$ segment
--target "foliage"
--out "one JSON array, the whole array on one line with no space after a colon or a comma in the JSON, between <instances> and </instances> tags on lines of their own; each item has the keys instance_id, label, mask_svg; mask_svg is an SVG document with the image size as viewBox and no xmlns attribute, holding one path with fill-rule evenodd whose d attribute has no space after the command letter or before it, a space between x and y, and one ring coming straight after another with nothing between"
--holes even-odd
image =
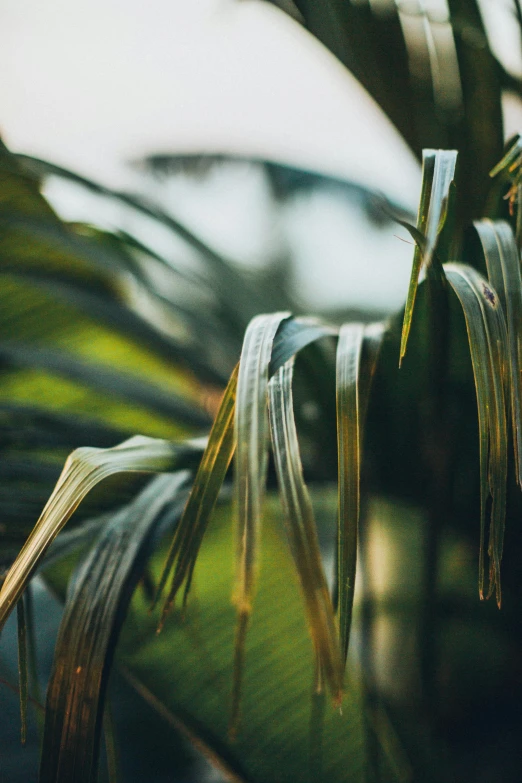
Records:
<instances>
[{"instance_id":1,"label":"foliage","mask_svg":"<svg viewBox=\"0 0 522 783\"><path fill-rule=\"evenodd\" d=\"M513 521L520 509L522 451L520 139L511 142L502 159L501 88L520 89L516 77L506 73L491 51L478 6L473 0L450 0L444 19L419 11L424 38L412 44L410 9L390 3L298 1L292 12L335 53L379 102L423 163L423 184L417 222L385 198L348 184L385 221L394 218L410 232L416 245L405 310L383 323L332 323L304 316L281 270L246 271L212 249L171 214L138 195L117 192L46 162L0 149L0 292L1 562L6 574L0 593L0 625L9 634L9 617L17 606L22 737L26 735L27 708L40 703L37 652L43 644L33 606L43 585L64 603L46 698L40 767L40 781L94 781L104 735L106 765L113 780L128 753L108 704L118 713L118 676L230 779L247 781L478 780L518 781L517 687L500 696L501 684L520 681L517 571L521 541ZM151 242L118 226L112 231L61 221L41 194L48 177L65 179L179 240L192 263L159 253ZM266 163L284 198L294 186L314 187L318 178ZM477 550L479 598L494 594L501 613L477 602L470 555ZM148 161L151 166L176 166L176 156ZM325 564L335 550L333 587ZM388 670L399 650L402 666Z\"/></svg>"}]
</instances>

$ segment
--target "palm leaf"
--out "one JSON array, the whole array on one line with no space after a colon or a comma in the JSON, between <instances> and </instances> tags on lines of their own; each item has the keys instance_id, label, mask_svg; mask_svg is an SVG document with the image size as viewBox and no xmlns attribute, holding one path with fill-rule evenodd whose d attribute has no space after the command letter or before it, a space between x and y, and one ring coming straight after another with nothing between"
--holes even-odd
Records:
<instances>
[{"instance_id":1,"label":"palm leaf","mask_svg":"<svg viewBox=\"0 0 522 783\"><path fill-rule=\"evenodd\" d=\"M193 590L198 599L188 603L183 620L175 613L169 616L160 635L155 637L156 618L149 615L149 603L140 590L136 594L118 646L117 661L163 713L170 714L175 722L194 738L211 759L217 756L221 767L247 783L310 781L310 725L314 671L314 656L293 561L280 530L279 510L273 508L272 498L267 498L256 607L246 641L246 663L241 702L241 719L234 742L229 737L230 683L233 675L234 611L229 598L234 569L234 538L230 524L231 509L228 504L219 508L203 542L194 575ZM357 679L348 672L342 714L328 704L325 711L323 735L323 769L315 773L314 782L359 783L363 780L366 754L361 695ZM153 578L159 578L165 554L158 553L152 564Z\"/></svg>"},{"instance_id":2,"label":"palm leaf","mask_svg":"<svg viewBox=\"0 0 522 783\"><path fill-rule=\"evenodd\" d=\"M172 579L164 605L161 626L180 588L185 581L185 601L188 594L192 575L201 543L235 449L234 419L238 372L239 368L237 365L229 381L209 437L208 442L197 472L189 499L179 524L176 529L157 590L155 604L160 596L172 571Z\"/></svg>"},{"instance_id":3,"label":"palm leaf","mask_svg":"<svg viewBox=\"0 0 522 783\"><path fill-rule=\"evenodd\" d=\"M321 680L324 675L335 700L340 701L343 681L343 670L333 609L323 568L312 505L304 480L294 417L292 392L293 358L278 370L269 383L269 404L273 451L280 490L287 523L287 532L303 595L316 656L318 677L317 690L321 691Z\"/></svg>"},{"instance_id":4,"label":"palm leaf","mask_svg":"<svg viewBox=\"0 0 522 783\"><path fill-rule=\"evenodd\" d=\"M254 286L250 286L232 262L215 251L198 237L180 221L149 201L139 196L115 191L89 179L78 175L64 168L27 155L16 155L16 161L30 174L37 177L53 175L71 181L101 196L118 201L133 210L165 226L184 241L199 254L206 264L216 294L220 296L222 303L227 306L229 319L234 320L239 317L243 304L253 298L254 302L260 300Z\"/></svg>"},{"instance_id":5,"label":"palm leaf","mask_svg":"<svg viewBox=\"0 0 522 783\"><path fill-rule=\"evenodd\" d=\"M337 552L338 574L337 584L341 653L346 664L350 635L355 584L360 506L360 483L363 428L368 402L371 381L384 332L382 323L365 327L361 323L343 324L339 333L336 362L337 431L338 447L338 546Z\"/></svg>"},{"instance_id":6,"label":"palm leaf","mask_svg":"<svg viewBox=\"0 0 522 783\"><path fill-rule=\"evenodd\" d=\"M296 0L295 4L308 29L335 54L363 85L384 110L415 150L420 153L414 122L414 103L410 82L407 51L398 10L394 4L388 4L384 12L379 14L374 12L370 3L343 2L343 0L328 0L320 5L310 0Z\"/></svg>"},{"instance_id":7,"label":"palm leaf","mask_svg":"<svg viewBox=\"0 0 522 783\"><path fill-rule=\"evenodd\" d=\"M479 0L447 0L458 65L458 76L462 93L462 105L456 109L460 115L450 119L447 145L459 150L461 162L459 168L459 192L462 197L459 209L466 221L482 216L488 191L488 173L502 154L504 140L502 106L501 69L491 50Z\"/></svg>"},{"instance_id":8,"label":"palm leaf","mask_svg":"<svg viewBox=\"0 0 522 783\"><path fill-rule=\"evenodd\" d=\"M433 150L423 150L423 174L421 196L417 224L417 230L425 239L425 246L420 247L418 240L415 248L412 270L405 309L401 340L400 357L399 363L401 363L406 351L411 325L422 263L429 269L432 262L438 239L443 229L446 218L446 207L454 175L457 155L455 151Z\"/></svg>"},{"instance_id":9,"label":"palm leaf","mask_svg":"<svg viewBox=\"0 0 522 783\"><path fill-rule=\"evenodd\" d=\"M0 629L4 625L7 618L21 596L29 580L41 561L47 549L86 495L95 485L108 476L122 472L157 472L171 470L177 466L180 456L191 450L191 446L179 447L167 441L136 436L111 449L79 448L67 460L57 485L34 528L6 576L0 592Z\"/></svg>"},{"instance_id":10,"label":"palm leaf","mask_svg":"<svg viewBox=\"0 0 522 783\"><path fill-rule=\"evenodd\" d=\"M245 335L240 361L235 416L236 451L235 478L238 519L237 581L234 598L238 613L238 620L235 651L235 673L231 725L235 726L238 719L240 688L243 667L246 632L251 611L256 579L259 537L268 461L268 446L269 430L267 408L269 369L273 344L278 329L282 321L289 317L289 313L278 313L270 315L259 315L251 321Z\"/></svg>"},{"instance_id":11,"label":"palm leaf","mask_svg":"<svg viewBox=\"0 0 522 783\"><path fill-rule=\"evenodd\" d=\"M22 283L31 285L79 311L88 318L122 336L128 341L135 342L171 365L175 363L187 368L205 383L223 383L223 375L213 367L207 356L201 357L202 348L199 343L185 340L160 330L140 314L134 311L129 303L120 300L119 296L108 291L94 290L79 279L65 273L51 273L44 270L26 269L16 265L2 270L12 278L19 278ZM205 321L200 317L197 325L192 332L192 336L207 332ZM188 310L182 314L187 321L192 317L196 320L196 316ZM212 331L209 324L208 332Z\"/></svg>"},{"instance_id":12,"label":"palm leaf","mask_svg":"<svg viewBox=\"0 0 522 783\"><path fill-rule=\"evenodd\" d=\"M462 163L459 179L459 191L464 195L459 207L461 225L482 214L488 190L487 174L502 153L503 136L501 68L491 51L478 0L449 0L447 17L441 18L433 8L393 2L376 4L365 0L326 0L321 4L308 0L295 0L295 8L306 26L352 73L378 103L418 157L425 147L452 147L461 151ZM294 4L271 0L295 17Z\"/></svg>"},{"instance_id":13,"label":"palm leaf","mask_svg":"<svg viewBox=\"0 0 522 783\"><path fill-rule=\"evenodd\" d=\"M481 221L474 224L480 238L487 266L489 282L498 294L506 320L509 350L509 381L515 463L517 481L522 486L522 403L521 399L522 389L522 281L518 248L511 227L504 221Z\"/></svg>"},{"instance_id":14,"label":"palm leaf","mask_svg":"<svg viewBox=\"0 0 522 783\"><path fill-rule=\"evenodd\" d=\"M506 349L507 341L505 321L497 295L489 283L476 270L457 264L446 264L445 269L446 275L462 306L467 328L476 387L479 425L481 503L479 571L479 595L484 598L484 559L486 506L488 497L492 498L488 552L490 563L490 576L488 597L494 589L498 606L501 600L500 565L502 557L506 502L507 450L506 391L505 387L507 354Z\"/></svg>"},{"instance_id":15,"label":"palm leaf","mask_svg":"<svg viewBox=\"0 0 522 783\"><path fill-rule=\"evenodd\" d=\"M0 343L0 357L5 363L19 367L40 368L54 375L61 376L145 407L174 420L195 427L203 427L209 423L209 417L190 402L170 391L166 393L163 389L129 373L124 373L89 362L79 361L75 356L65 352L13 341Z\"/></svg>"},{"instance_id":16,"label":"palm leaf","mask_svg":"<svg viewBox=\"0 0 522 783\"><path fill-rule=\"evenodd\" d=\"M187 471L176 474L155 477L132 503L113 516L87 557L81 563L67 600L56 646L53 668L48 687L40 775L40 783L74 781L89 783L96 778L105 693L116 643L134 589L143 572L143 564L154 532L167 516L170 525L179 517L184 485L188 477Z\"/></svg>"}]
</instances>

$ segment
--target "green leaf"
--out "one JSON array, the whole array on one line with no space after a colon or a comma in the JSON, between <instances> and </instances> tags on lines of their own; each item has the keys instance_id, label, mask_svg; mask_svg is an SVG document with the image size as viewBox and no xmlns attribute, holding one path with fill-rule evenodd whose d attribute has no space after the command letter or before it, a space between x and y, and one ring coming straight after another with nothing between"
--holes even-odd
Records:
<instances>
[{"instance_id":1,"label":"green leaf","mask_svg":"<svg viewBox=\"0 0 522 783\"><path fill-rule=\"evenodd\" d=\"M337 349L336 368L337 430L338 448L338 551L337 555L338 571L338 601L341 653L345 665L347 657L350 635L355 584L360 508L360 489L361 457L364 419L367 409L371 382L384 332L383 324L374 324L366 326L356 323L341 325Z\"/></svg>"},{"instance_id":2,"label":"green leaf","mask_svg":"<svg viewBox=\"0 0 522 783\"><path fill-rule=\"evenodd\" d=\"M269 372L273 343L279 326L290 314L286 312L256 316L250 323L245 334L240 361L235 416L236 457L235 464L235 487L238 515L237 579L234 598L238 613L235 655L235 683L233 699L231 725L235 726L238 720L240 685L243 666L246 633L254 595L257 572L258 543L268 462L268 447L269 429L267 407Z\"/></svg>"},{"instance_id":3,"label":"green leaf","mask_svg":"<svg viewBox=\"0 0 522 783\"><path fill-rule=\"evenodd\" d=\"M460 150L462 161L459 174L459 192L464 195L459 207L459 221L462 225L482 214L488 188L488 172L501 155L503 140L501 67L491 51L478 0L449 0L446 7L365 0L324 0L320 3L309 0L295 0L295 5L306 26L351 72L377 102L402 135L413 151L419 158L423 147L448 147ZM287 0L271 0L295 17Z\"/></svg>"},{"instance_id":4,"label":"green leaf","mask_svg":"<svg viewBox=\"0 0 522 783\"><path fill-rule=\"evenodd\" d=\"M34 369L39 368L48 372L111 394L133 403L141 405L176 421L196 427L203 427L209 423L209 417L189 401L175 394L171 391L167 392L160 387L129 373L125 373L97 364L80 360L70 353L41 346L36 346L16 341L0 342L0 357L6 364Z\"/></svg>"},{"instance_id":5,"label":"green leaf","mask_svg":"<svg viewBox=\"0 0 522 783\"><path fill-rule=\"evenodd\" d=\"M494 177L505 171L509 173L514 172L518 167L519 159L522 152L522 138L518 133L509 148L498 163L490 170L490 176Z\"/></svg>"},{"instance_id":6,"label":"green leaf","mask_svg":"<svg viewBox=\"0 0 522 783\"><path fill-rule=\"evenodd\" d=\"M278 370L269 383L269 404L273 451L279 486L286 519L287 534L299 578L308 617L308 621L317 661L318 682L316 688L318 692L322 690L321 682L323 673L334 699L340 703L342 692L344 667L341 658L333 608L322 564L312 504L304 480L293 409L292 385L294 360L292 358Z\"/></svg>"},{"instance_id":7,"label":"green leaf","mask_svg":"<svg viewBox=\"0 0 522 783\"><path fill-rule=\"evenodd\" d=\"M484 220L474 224L480 238L487 266L489 281L499 296L506 320L509 350L509 382L516 475L518 483L522 488L522 308L522 281L518 248L510 225L502 221L493 222Z\"/></svg>"},{"instance_id":8,"label":"green leaf","mask_svg":"<svg viewBox=\"0 0 522 783\"><path fill-rule=\"evenodd\" d=\"M342 714L327 703L325 710L323 744L323 770L313 775L310 768L312 692L315 675L314 657L295 568L280 526L280 510L269 495L267 499L256 606L246 642L244 682L242 689L241 719L234 742L230 740L228 731L234 644L234 609L230 603L230 588L234 578L234 540L230 523L232 511L229 505L219 508L203 542L193 579L193 593L198 599L190 601L182 617L176 612L169 615L161 635L154 636L157 619L149 614L148 601L140 590L136 593L118 645L117 664L125 667L141 690L146 689L163 714L170 714L173 723L185 727L200 748L209 749L211 761L217 757L229 776L250 783L273 781L280 783L362 783L365 779L365 748L363 707L359 683L352 672L348 670ZM152 563L152 574L157 579L165 556L160 553Z\"/></svg>"},{"instance_id":9,"label":"green leaf","mask_svg":"<svg viewBox=\"0 0 522 783\"><path fill-rule=\"evenodd\" d=\"M507 340L506 327L498 296L489 282L473 269L459 264L446 264L445 269L446 275L462 306L467 329L476 388L479 427L481 504L479 570L479 595L484 598L484 561L486 506L488 498L492 498L488 552L490 562L488 598L495 589L497 603L500 607L501 599L500 567L502 556L506 501L507 461L506 379L507 357Z\"/></svg>"},{"instance_id":10,"label":"green leaf","mask_svg":"<svg viewBox=\"0 0 522 783\"><path fill-rule=\"evenodd\" d=\"M185 581L184 604L188 595L193 570L204 534L216 502L235 448L234 418L239 364L232 374L211 432L206 450L197 473L189 501L175 533L156 595L157 601L173 569L174 571L163 611L162 622L175 599L178 591ZM312 342L336 331L312 319L284 319L280 324L273 344L269 374L273 374L287 359Z\"/></svg>"},{"instance_id":11,"label":"green leaf","mask_svg":"<svg viewBox=\"0 0 522 783\"><path fill-rule=\"evenodd\" d=\"M34 176L55 176L69 180L101 196L116 200L130 208L158 222L172 231L197 252L205 262L212 281L213 291L228 311L228 317L237 327L241 327L246 311L251 309L251 304L257 302L260 308L263 304L254 286L248 284L247 278L236 268L233 262L225 258L200 239L180 221L151 202L139 196L113 190L61 167L27 155L15 155L16 160L23 169Z\"/></svg>"},{"instance_id":12,"label":"green leaf","mask_svg":"<svg viewBox=\"0 0 522 783\"><path fill-rule=\"evenodd\" d=\"M423 150L423 174L421 195L417 223L417 229L425 238L425 247L420 247L418 241L416 244L402 330L399 365L405 354L412 321L421 267L423 263L427 269L431 265L439 237L446 221L446 211L450 190L450 186L454 177L457 155L456 151L434 150Z\"/></svg>"},{"instance_id":13,"label":"green leaf","mask_svg":"<svg viewBox=\"0 0 522 783\"><path fill-rule=\"evenodd\" d=\"M413 148L417 151L418 141L414 119L414 102L408 63L408 55L398 8L392 3L377 12L370 3L335 0L325 0L321 5L311 0L295 0L295 5L309 30L341 60L379 104ZM286 0L271 0L288 11Z\"/></svg>"},{"instance_id":14,"label":"green leaf","mask_svg":"<svg viewBox=\"0 0 522 783\"><path fill-rule=\"evenodd\" d=\"M47 693L45 721L40 771L40 783L57 783L71 781L90 783L96 779L105 695L116 643L133 591L143 572L143 565L150 548L152 534L168 516L169 526L181 514L180 494L185 501L184 486L189 474L185 471L174 475L169 474L153 479L131 504L115 514L88 555L80 565L67 599L56 645L53 667Z\"/></svg>"},{"instance_id":15,"label":"green leaf","mask_svg":"<svg viewBox=\"0 0 522 783\"><path fill-rule=\"evenodd\" d=\"M48 255L49 251L65 258L70 257L99 271L114 274L130 273L143 283L147 283L147 278L131 254L123 251L122 246L102 240L111 237L100 233L96 238L83 236L68 225L50 217L33 217L3 210L0 214L0 225L4 231L10 231L21 240L34 241L40 249L44 248L44 255Z\"/></svg>"},{"instance_id":16,"label":"green leaf","mask_svg":"<svg viewBox=\"0 0 522 783\"><path fill-rule=\"evenodd\" d=\"M19 277L25 282L29 282L63 302L76 308L88 318L102 324L126 338L135 341L171 365L180 362L204 382L223 383L223 377L209 362L201 359L201 348L161 331L139 314L127 303L120 301L108 292L95 291L71 275L51 273L42 270L18 268L9 268L8 273L11 277ZM200 316L197 322L201 331L205 328ZM194 333L198 329L194 325Z\"/></svg>"},{"instance_id":17,"label":"green leaf","mask_svg":"<svg viewBox=\"0 0 522 783\"><path fill-rule=\"evenodd\" d=\"M448 0L448 8L458 64L458 72L453 75L460 83L462 102L457 108L457 112L448 118L447 126L448 140L442 144L459 149L459 192L461 199L459 210L464 219L464 224L482 216L489 187L488 172L502 154L504 137L502 109L502 93L499 64L491 49L480 0Z\"/></svg>"},{"instance_id":18,"label":"green leaf","mask_svg":"<svg viewBox=\"0 0 522 783\"><path fill-rule=\"evenodd\" d=\"M195 478L189 499L173 538L156 593L155 604L158 600L172 571L172 579L164 605L160 623L163 624L166 616L181 586L185 583L185 602L188 595L192 575L201 543L214 508L235 449L234 415L239 365L233 371L226 389Z\"/></svg>"},{"instance_id":19,"label":"green leaf","mask_svg":"<svg viewBox=\"0 0 522 783\"><path fill-rule=\"evenodd\" d=\"M73 452L67 460L57 484L40 517L8 573L0 591L0 629L4 625L7 618L21 596L29 580L52 542L89 491L104 478L120 472L158 472L170 470L176 467L184 451L191 450L190 445L177 447L171 442L140 436L136 436L113 448L103 449L84 447Z\"/></svg>"},{"instance_id":20,"label":"green leaf","mask_svg":"<svg viewBox=\"0 0 522 783\"><path fill-rule=\"evenodd\" d=\"M337 329L314 318L308 317L296 317L283 320L278 329L273 345L269 373L270 378L295 354L312 343L323 337L337 335Z\"/></svg>"}]
</instances>

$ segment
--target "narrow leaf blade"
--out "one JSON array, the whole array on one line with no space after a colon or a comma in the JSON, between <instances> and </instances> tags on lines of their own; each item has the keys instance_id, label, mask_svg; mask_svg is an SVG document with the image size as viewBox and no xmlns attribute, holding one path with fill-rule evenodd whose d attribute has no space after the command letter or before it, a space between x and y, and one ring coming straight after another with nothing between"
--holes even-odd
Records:
<instances>
[{"instance_id":1,"label":"narrow leaf blade","mask_svg":"<svg viewBox=\"0 0 522 783\"><path fill-rule=\"evenodd\" d=\"M416 244L404 316L400 352L400 364L405 354L412 321L421 268L423 264L428 268L432 261L437 245L437 241L446 219L446 207L450 192L450 186L454 178L457 155L456 151L436 150L423 150L423 170L422 185L417 224L417 230L425 237L426 243L424 248Z\"/></svg>"},{"instance_id":2,"label":"narrow leaf blade","mask_svg":"<svg viewBox=\"0 0 522 783\"><path fill-rule=\"evenodd\" d=\"M514 451L517 481L522 488L522 281L518 249L513 232L509 224L503 221L494 222L483 220L474 224L480 238L487 266L489 280L500 298L506 321L509 352L509 381Z\"/></svg>"},{"instance_id":3,"label":"narrow leaf blade","mask_svg":"<svg viewBox=\"0 0 522 783\"><path fill-rule=\"evenodd\" d=\"M360 360L364 335L364 326L360 324L344 324L340 330L337 350L336 371L337 425L338 451L338 600L341 649L344 661L346 661L350 633L355 582L360 502L360 443L359 388L358 382Z\"/></svg>"},{"instance_id":4,"label":"narrow leaf blade","mask_svg":"<svg viewBox=\"0 0 522 783\"><path fill-rule=\"evenodd\" d=\"M344 666L347 658L351 627L355 585L360 509L360 484L363 431L372 379L384 333L384 327L381 323L365 326L356 323L342 325L339 334L336 362L336 387L338 459L338 607L341 650Z\"/></svg>"},{"instance_id":5,"label":"narrow leaf blade","mask_svg":"<svg viewBox=\"0 0 522 783\"><path fill-rule=\"evenodd\" d=\"M267 407L269 368L274 340L280 323L289 317L289 312L257 316L250 322L245 335L240 361L235 418L235 427L237 447L235 469L236 496L238 515L238 544L236 585L234 597L238 613L238 622L235 649L235 673L231 722L233 727L238 721L240 687L246 632L255 589L258 549L258 541L268 462L268 445L269 431Z\"/></svg>"},{"instance_id":6,"label":"narrow leaf blade","mask_svg":"<svg viewBox=\"0 0 522 783\"><path fill-rule=\"evenodd\" d=\"M47 694L45 723L39 783L59 783L74 780L80 783L91 783L96 774L105 695L116 642L134 589L141 576L153 533L168 518L169 525L179 517L186 495L183 489L189 474L185 471L173 475L169 474L154 478L133 502L116 513L80 566L73 587L68 596L56 646L53 668Z\"/></svg>"},{"instance_id":7,"label":"narrow leaf blade","mask_svg":"<svg viewBox=\"0 0 522 783\"><path fill-rule=\"evenodd\" d=\"M343 663L341 659L333 608L323 568L312 505L304 480L294 415L292 392L293 358L280 368L269 384L269 406L273 451L281 496L286 518L287 534L302 589L311 634L316 654L319 679L323 672L334 699L340 701L343 682Z\"/></svg>"},{"instance_id":8,"label":"narrow leaf blade","mask_svg":"<svg viewBox=\"0 0 522 783\"><path fill-rule=\"evenodd\" d=\"M162 625L181 585L186 581L185 598L188 594L192 574L203 537L214 508L235 449L234 419L239 365L237 365L232 374L226 389L204 453L199 466L188 502L174 535L157 590L155 604L159 598L172 572L172 579L164 605L161 622Z\"/></svg>"},{"instance_id":9,"label":"narrow leaf blade","mask_svg":"<svg viewBox=\"0 0 522 783\"><path fill-rule=\"evenodd\" d=\"M492 498L488 552L490 564L489 595L495 589L498 606L501 601L500 566L502 555L506 503L507 453L506 391L505 387L507 338L505 322L497 294L488 281L472 268L457 264L446 264L445 271L449 282L460 301L466 321L477 395L480 454L481 507L479 569L479 595L484 598L484 563L486 508L488 497Z\"/></svg>"},{"instance_id":10,"label":"narrow leaf blade","mask_svg":"<svg viewBox=\"0 0 522 783\"><path fill-rule=\"evenodd\" d=\"M29 580L52 542L89 491L104 478L119 472L159 472L173 469L177 464L184 450L167 441L140 436L136 436L114 447L107 449L81 448L72 453L66 462L60 478L40 517L9 571L0 591L0 629L4 624L7 618L21 596Z\"/></svg>"}]
</instances>

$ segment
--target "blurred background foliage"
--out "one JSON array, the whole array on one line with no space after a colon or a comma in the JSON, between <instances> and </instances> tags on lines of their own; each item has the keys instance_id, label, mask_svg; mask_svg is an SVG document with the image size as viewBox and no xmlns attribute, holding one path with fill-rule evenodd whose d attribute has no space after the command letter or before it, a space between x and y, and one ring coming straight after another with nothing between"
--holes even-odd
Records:
<instances>
[{"instance_id":1,"label":"blurred background foliage","mask_svg":"<svg viewBox=\"0 0 522 783\"><path fill-rule=\"evenodd\" d=\"M0 774L7 781L36 780L42 753L41 780L95 780L97 744L101 744L100 780L387 781L520 781L521 685L520 500L510 456L502 609L478 601L477 574L480 498L476 399L464 319L454 295L435 317L425 285L420 288L407 355L398 369L402 312L391 312L407 294L407 277L388 269L390 290L399 278L399 302L368 297L357 302L341 289L329 306L300 283L300 263L306 263L308 225L320 200L373 235L401 232L393 218L414 222L411 206L361 183L238 154L190 154L164 149L134 163L143 174L144 193L119 192L49 163L0 148L0 566L6 573L46 503L70 451L81 446L111 447L137 433L179 442L207 434L252 316L278 310L318 314L335 324L389 319L369 402L363 454L361 534L355 620L342 716L314 690L312 653L297 580L284 545L273 464L268 465L269 494L259 589L247 649L241 722L235 742L228 737L235 615L230 599L234 568L229 475L218 511L203 545L186 613L176 609L158 638L149 608L169 540L188 493L184 483L148 520L146 510L169 487L141 475L113 476L92 491L55 542L26 593L29 706L27 743L20 747L16 617L11 617L0 637ZM502 101L520 95L521 80L495 47L495 20L475 0L417 3L370 0L281 1L277 4L332 51L384 110L418 158L425 147L458 149L459 161L440 253L443 261L462 260L485 273L485 261L470 223L481 217L516 221L505 195L511 185L507 175L488 176L505 149ZM322 554L328 574L334 570L337 465L334 340L328 336L302 349L296 361L295 408L305 473L315 508ZM75 674L75 611L99 616L107 608L105 655L90 668L94 746L60 738L60 701L44 703L54 656L54 684ZM175 206L190 190L216 198L233 188L246 193L251 186L263 194L263 217L243 260L227 249L226 230L179 219ZM313 250L317 279L336 276L325 261L330 253L327 221L323 239ZM498 10L520 34L521 7L515 0ZM199 453L181 452L172 468L194 471ZM112 586L102 579L104 558L117 576ZM81 218L72 214L77 193L85 193ZM371 270L377 262L370 253L357 262ZM439 363L442 340L447 363Z\"/></svg>"}]
</instances>

